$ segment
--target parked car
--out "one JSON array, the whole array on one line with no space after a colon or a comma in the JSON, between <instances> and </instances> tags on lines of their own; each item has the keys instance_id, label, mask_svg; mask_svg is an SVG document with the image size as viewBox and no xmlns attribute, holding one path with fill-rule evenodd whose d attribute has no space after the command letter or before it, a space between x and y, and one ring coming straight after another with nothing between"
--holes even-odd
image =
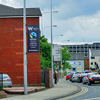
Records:
<instances>
[{"instance_id":1,"label":"parked car","mask_svg":"<svg viewBox=\"0 0 100 100\"><path fill-rule=\"evenodd\" d=\"M66 80L70 79L70 76L71 72L67 72L66 76Z\"/></svg>"},{"instance_id":2,"label":"parked car","mask_svg":"<svg viewBox=\"0 0 100 100\"><path fill-rule=\"evenodd\" d=\"M95 84L100 84L100 75L96 75L92 74L94 75L87 75L88 81L88 85Z\"/></svg>"},{"instance_id":3,"label":"parked car","mask_svg":"<svg viewBox=\"0 0 100 100\"><path fill-rule=\"evenodd\" d=\"M0 85L12 87L12 81L10 77L6 74L0 74Z\"/></svg>"}]
</instances>

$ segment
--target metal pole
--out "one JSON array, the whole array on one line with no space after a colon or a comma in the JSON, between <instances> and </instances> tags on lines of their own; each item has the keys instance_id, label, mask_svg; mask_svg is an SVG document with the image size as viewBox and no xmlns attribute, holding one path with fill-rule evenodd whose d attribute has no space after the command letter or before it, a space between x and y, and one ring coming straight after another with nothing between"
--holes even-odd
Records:
<instances>
[{"instance_id":1,"label":"metal pole","mask_svg":"<svg viewBox=\"0 0 100 100\"><path fill-rule=\"evenodd\" d=\"M78 64L77 63L77 43L76 46L76 69Z\"/></svg>"},{"instance_id":2,"label":"metal pole","mask_svg":"<svg viewBox=\"0 0 100 100\"><path fill-rule=\"evenodd\" d=\"M27 61L26 48L26 0L24 0L24 4L23 15L24 15L23 18L23 29L24 27L23 34L24 32L23 37L24 35L23 39L24 39L23 44L24 56L23 54L24 58L24 62L23 60L24 64L24 67L23 65L24 68L23 67L24 70L24 93L26 96L27 92Z\"/></svg>"},{"instance_id":3,"label":"metal pole","mask_svg":"<svg viewBox=\"0 0 100 100\"><path fill-rule=\"evenodd\" d=\"M52 87L53 85L53 43L52 30L52 0L51 1L51 62L52 74Z\"/></svg>"},{"instance_id":4,"label":"metal pole","mask_svg":"<svg viewBox=\"0 0 100 100\"><path fill-rule=\"evenodd\" d=\"M62 77L62 48L61 50L61 79Z\"/></svg>"}]
</instances>

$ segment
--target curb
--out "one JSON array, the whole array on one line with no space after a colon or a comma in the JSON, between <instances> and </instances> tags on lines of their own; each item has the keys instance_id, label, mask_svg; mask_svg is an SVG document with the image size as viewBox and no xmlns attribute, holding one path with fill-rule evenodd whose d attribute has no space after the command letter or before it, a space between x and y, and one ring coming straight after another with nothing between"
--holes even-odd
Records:
<instances>
[{"instance_id":1,"label":"curb","mask_svg":"<svg viewBox=\"0 0 100 100\"><path fill-rule=\"evenodd\" d=\"M70 96L75 94L81 91L82 90L81 86L73 85L79 88L78 89L72 92L65 95L60 96L56 97L54 97L48 100L53 100L62 98ZM47 100L49 99L44 99Z\"/></svg>"},{"instance_id":2,"label":"curb","mask_svg":"<svg viewBox=\"0 0 100 100\"><path fill-rule=\"evenodd\" d=\"M24 90L20 91L12 91L4 89L2 90L9 94L24 94ZM43 91L47 88L43 87L42 88L38 88L33 90L28 90L28 92L27 90L28 94L36 92Z\"/></svg>"}]
</instances>

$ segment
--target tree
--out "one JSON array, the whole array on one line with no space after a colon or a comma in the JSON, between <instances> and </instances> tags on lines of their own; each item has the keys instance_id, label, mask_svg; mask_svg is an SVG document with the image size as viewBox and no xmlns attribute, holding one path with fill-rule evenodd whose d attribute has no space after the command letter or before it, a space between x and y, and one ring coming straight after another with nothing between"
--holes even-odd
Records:
<instances>
[{"instance_id":1,"label":"tree","mask_svg":"<svg viewBox=\"0 0 100 100\"><path fill-rule=\"evenodd\" d=\"M40 36L40 53L41 65L41 69L44 69L52 67L51 66L51 46L48 42L46 38L44 36Z\"/></svg>"},{"instance_id":2,"label":"tree","mask_svg":"<svg viewBox=\"0 0 100 100\"><path fill-rule=\"evenodd\" d=\"M64 59L63 71L64 70L68 68L69 69L73 68L71 66L68 62L65 61L68 61L71 56L72 55L68 52L68 48L66 47L65 47L61 49L62 55L62 59Z\"/></svg>"}]
</instances>

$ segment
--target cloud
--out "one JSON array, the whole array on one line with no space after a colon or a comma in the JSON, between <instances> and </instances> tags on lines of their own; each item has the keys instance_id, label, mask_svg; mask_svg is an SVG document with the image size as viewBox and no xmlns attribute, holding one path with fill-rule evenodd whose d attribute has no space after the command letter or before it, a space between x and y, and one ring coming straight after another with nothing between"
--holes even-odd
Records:
<instances>
[{"instance_id":1,"label":"cloud","mask_svg":"<svg viewBox=\"0 0 100 100\"><path fill-rule=\"evenodd\" d=\"M53 38L53 42L67 42L65 41L69 40L73 42L81 42L85 41L88 42L99 41L100 33L100 8L99 3L100 5L100 0L52 0L53 2L53 11L58 11L58 13L53 13L52 17L53 25L57 25L57 28L54 28L53 26L53 33L54 37ZM29 8L40 7L42 13L46 12L50 12L50 0L47 3L47 0L26 0L26 6ZM51 33L50 28L51 23L50 13L45 13L44 15L43 13L42 20L40 22L41 31L44 32L45 35L49 42L51 41ZM5 4L14 7L23 7L23 0L0 0L1 5L2 4ZM57 36L55 35L61 35L61 34L65 35L63 37ZM49 27L47 27L48 25Z\"/></svg>"},{"instance_id":2,"label":"cloud","mask_svg":"<svg viewBox=\"0 0 100 100\"><path fill-rule=\"evenodd\" d=\"M61 41L67 42L67 40L69 40L73 42L83 42L83 40L84 38L84 41L89 42L98 41L100 40L99 36L100 38L100 18L99 20L100 16L100 11L95 14L90 16L79 16L72 18L64 20L59 20L59 22L56 22L58 26L58 32L56 33L61 33L65 36L62 37L64 38L58 37L55 42L59 41L63 42Z\"/></svg>"},{"instance_id":3,"label":"cloud","mask_svg":"<svg viewBox=\"0 0 100 100\"><path fill-rule=\"evenodd\" d=\"M21 1L23 0L0 0L0 3L5 5L10 6L16 8L22 7L23 2Z\"/></svg>"}]
</instances>

